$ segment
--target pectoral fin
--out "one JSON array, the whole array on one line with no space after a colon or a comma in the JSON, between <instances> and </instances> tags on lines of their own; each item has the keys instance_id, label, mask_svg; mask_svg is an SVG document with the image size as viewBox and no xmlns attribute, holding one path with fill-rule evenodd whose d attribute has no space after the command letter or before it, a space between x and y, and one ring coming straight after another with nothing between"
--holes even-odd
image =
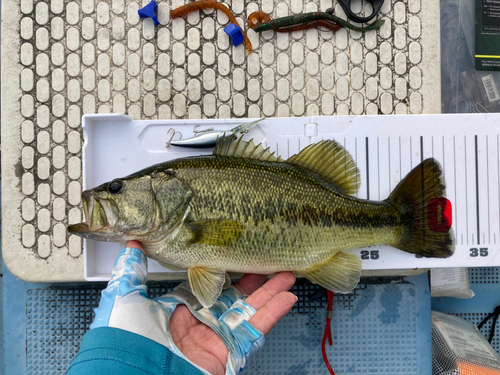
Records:
<instances>
[{"instance_id":1,"label":"pectoral fin","mask_svg":"<svg viewBox=\"0 0 500 375\"><path fill-rule=\"evenodd\" d=\"M234 243L241 235L244 229L242 224L237 221L220 219L208 219L184 224L193 232L193 236L191 240L192 243L196 243L215 246L228 246Z\"/></svg>"},{"instance_id":2,"label":"pectoral fin","mask_svg":"<svg viewBox=\"0 0 500 375\"><path fill-rule=\"evenodd\" d=\"M188 269L188 277L192 292L196 296L203 307L209 308L214 304L221 292L226 280L226 272L223 270L214 269L206 267L194 267Z\"/></svg>"},{"instance_id":3,"label":"pectoral fin","mask_svg":"<svg viewBox=\"0 0 500 375\"><path fill-rule=\"evenodd\" d=\"M310 281L332 291L345 294L351 292L357 284L359 282L362 264L359 256L349 253L344 253L340 252L326 261L296 272L300 275L306 278Z\"/></svg>"}]
</instances>

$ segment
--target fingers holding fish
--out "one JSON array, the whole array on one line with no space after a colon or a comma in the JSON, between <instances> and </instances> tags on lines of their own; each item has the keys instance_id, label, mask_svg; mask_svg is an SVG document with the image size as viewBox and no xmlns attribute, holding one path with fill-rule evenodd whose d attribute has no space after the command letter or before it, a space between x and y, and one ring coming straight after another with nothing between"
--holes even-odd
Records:
<instances>
[{"instance_id":1,"label":"fingers holding fish","mask_svg":"<svg viewBox=\"0 0 500 375\"><path fill-rule=\"evenodd\" d=\"M271 330L281 318L285 316L297 301L299 299L292 293L283 291L273 297L253 315L248 322L252 325L266 336L268 335Z\"/></svg>"},{"instance_id":2,"label":"fingers holding fish","mask_svg":"<svg viewBox=\"0 0 500 375\"><path fill-rule=\"evenodd\" d=\"M295 275L291 272L282 272L274 276L245 300L245 301L258 311L268 303L275 297L282 292L287 291L294 285L295 281Z\"/></svg>"},{"instance_id":3,"label":"fingers holding fish","mask_svg":"<svg viewBox=\"0 0 500 375\"><path fill-rule=\"evenodd\" d=\"M246 302L256 309L257 311L248 322L266 336L267 336L276 323L285 315L289 312L298 299L293 293L287 292L295 284L295 275L291 272L283 272L277 274L273 277L246 299Z\"/></svg>"},{"instance_id":4,"label":"fingers holding fish","mask_svg":"<svg viewBox=\"0 0 500 375\"><path fill-rule=\"evenodd\" d=\"M126 242L125 247L129 247L136 248L144 252L144 250L141 243L140 242L135 240L131 240Z\"/></svg>"},{"instance_id":5,"label":"fingers holding fish","mask_svg":"<svg viewBox=\"0 0 500 375\"><path fill-rule=\"evenodd\" d=\"M234 285L244 296L248 296L255 292L264 283L267 278L267 275L257 274L244 274L240 280Z\"/></svg>"}]
</instances>

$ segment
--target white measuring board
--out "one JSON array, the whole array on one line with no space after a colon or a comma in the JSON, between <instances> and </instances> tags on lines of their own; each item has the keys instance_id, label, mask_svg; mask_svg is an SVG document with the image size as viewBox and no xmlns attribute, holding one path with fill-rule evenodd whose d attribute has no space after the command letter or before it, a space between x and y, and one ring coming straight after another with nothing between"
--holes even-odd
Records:
<instances>
[{"instance_id":1,"label":"white measuring board","mask_svg":"<svg viewBox=\"0 0 500 375\"><path fill-rule=\"evenodd\" d=\"M251 129L244 138L262 142L285 159L312 143L325 139L335 139L351 153L361 172L361 187L356 197L373 200L384 200L403 177L423 160L430 157L437 159L443 167L446 184L446 195L452 205L453 229L456 241L455 255L446 259L420 258L388 246L378 246L353 250L361 255L364 269L399 269L412 268L500 266L500 114L462 114L456 115L329 116L325 117L277 118L266 119ZM182 134L183 139L194 136L193 129L202 130L212 127L216 130L228 130L235 126L254 119L202 120L153 120L135 121L124 115L84 115L82 120L85 140L83 151L83 188L88 189L115 178L122 177L154 164L178 158L211 153L211 149L165 148L169 129L177 130L176 139ZM119 244L84 240L85 278L89 280L108 280L115 257L121 248ZM149 261L149 271L153 273L169 272L157 262Z\"/></svg>"}]
</instances>

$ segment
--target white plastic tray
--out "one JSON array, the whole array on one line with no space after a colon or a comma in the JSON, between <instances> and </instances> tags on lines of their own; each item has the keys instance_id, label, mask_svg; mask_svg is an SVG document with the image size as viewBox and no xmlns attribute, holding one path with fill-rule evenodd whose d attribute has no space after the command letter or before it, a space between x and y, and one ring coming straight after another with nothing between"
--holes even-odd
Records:
<instances>
[{"instance_id":1,"label":"white plastic tray","mask_svg":"<svg viewBox=\"0 0 500 375\"><path fill-rule=\"evenodd\" d=\"M461 114L457 115L345 116L289 118L269 118L254 127L245 137L268 145L285 159L309 145L323 139L334 139L344 145L354 158L361 172L361 186L357 197L378 200L385 199L400 180L423 159L434 156L443 166L447 187L447 197L453 205L453 228L456 239L456 254L449 259L421 258L387 246L352 250L362 257L364 270L452 267L500 266L500 197L500 114ZM211 149L197 150L177 147L165 148L169 129L173 128L182 134L183 139L193 136L194 126L199 125L198 131L212 127L216 130L225 130L254 119L200 120L154 120L134 121L129 116L112 114L108 115L84 115L82 120L85 142L83 148L83 188L88 189L117 177L122 177L153 164L177 158L211 153ZM120 249L120 244L84 240L85 278L90 281L108 280L114 260ZM170 272L157 262L149 261L149 273Z\"/></svg>"}]
</instances>

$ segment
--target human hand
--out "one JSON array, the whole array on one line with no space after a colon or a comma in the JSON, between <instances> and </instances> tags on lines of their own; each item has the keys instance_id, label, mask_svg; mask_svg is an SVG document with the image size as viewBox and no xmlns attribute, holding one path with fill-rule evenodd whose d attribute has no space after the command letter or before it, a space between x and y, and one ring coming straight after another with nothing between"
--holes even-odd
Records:
<instances>
[{"instance_id":1,"label":"human hand","mask_svg":"<svg viewBox=\"0 0 500 375\"><path fill-rule=\"evenodd\" d=\"M123 329L151 339L167 347L175 354L184 358L201 369L214 375L239 372L245 365L247 358L264 343L264 337L272 328L292 307L298 298L286 291L294 285L295 277L291 272L279 273L263 285L266 275L245 274L235 286L223 292L214 306L209 309L202 308L192 293L187 283L182 284L169 294L152 300L148 298L146 285L147 271L147 258L139 250L143 251L139 241L129 241L116 260L112 278L102 295L99 307L95 310L96 318L90 329L105 326ZM243 301L245 294L249 296Z\"/></svg>"},{"instance_id":2,"label":"human hand","mask_svg":"<svg viewBox=\"0 0 500 375\"><path fill-rule=\"evenodd\" d=\"M179 305L173 313L169 323L170 332L175 344L190 361L214 375L225 375L228 356L228 348L213 329L196 319L185 305ZM295 281L295 276L290 272L284 272L276 275L263 285L267 275L245 274L235 286L243 295L250 295L244 300L257 311L248 321L252 325L266 336L274 326L293 306L298 299L295 295L287 291L292 287Z\"/></svg>"}]
</instances>

